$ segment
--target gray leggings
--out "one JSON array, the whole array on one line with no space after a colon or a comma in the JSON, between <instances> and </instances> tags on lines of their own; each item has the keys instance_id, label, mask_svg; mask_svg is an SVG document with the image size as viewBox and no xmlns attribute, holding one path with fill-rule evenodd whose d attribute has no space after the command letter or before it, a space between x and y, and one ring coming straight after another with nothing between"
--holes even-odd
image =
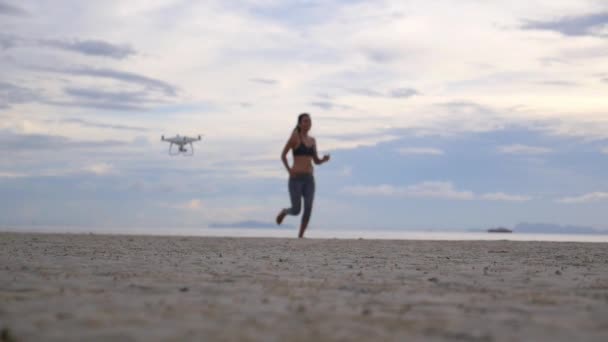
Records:
<instances>
[{"instance_id":1,"label":"gray leggings","mask_svg":"<svg viewBox=\"0 0 608 342\"><path fill-rule=\"evenodd\" d=\"M304 212L301 220L303 224L308 222L311 214L314 196L315 188L314 176L311 174L306 174L289 177L289 191L291 202L291 208L286 209L288 215L299 215L301 208L301 199L304 198Z\"/></svg>"}]
</instances>

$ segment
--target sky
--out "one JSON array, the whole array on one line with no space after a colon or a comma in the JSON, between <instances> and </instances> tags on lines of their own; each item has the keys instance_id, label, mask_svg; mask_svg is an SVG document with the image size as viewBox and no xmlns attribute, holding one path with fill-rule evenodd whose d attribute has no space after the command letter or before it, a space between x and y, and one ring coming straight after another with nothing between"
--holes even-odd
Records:
<instances>
[{"instance_id":1,"label":"sky","mask_svg":"<svg viewBox=\"0 0 608 342\"><path fill-rule=\"evenodd\" d=\"M0 227L69 226L121 229L197 227L250 220L272 223L280 208L288 207L287 175L279 156L300 112L310 112L319 154L331 154L331 162L315 167L316 191L311 229L482 229L528 222L576 225L607 229L608 175L608 2L601 0L538 0L486 1L477 0L287 1L279 0L223 1L139 0L135 1L0 1ZM169 156L160 135L203 135L192 157ZM300 218L287 217L286 224L297 226Z\"/></svg>"}]
</instances>

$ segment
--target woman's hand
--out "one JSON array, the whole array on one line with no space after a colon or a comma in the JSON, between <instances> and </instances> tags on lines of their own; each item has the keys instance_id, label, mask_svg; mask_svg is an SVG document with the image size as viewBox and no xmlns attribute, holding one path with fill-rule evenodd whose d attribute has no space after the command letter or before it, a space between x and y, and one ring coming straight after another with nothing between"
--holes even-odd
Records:
<instances>
[{"instance_id":1,"label":"woman's hand","mask_svg":"<svg viewBox=\"0 0 608 342\"><path fill-rule=\"evenodd\" d=\"M324 163L329 161L330 160L330 156L331 155L327 154L322 158L322 162Z\"/></svg>"}]
</instances>

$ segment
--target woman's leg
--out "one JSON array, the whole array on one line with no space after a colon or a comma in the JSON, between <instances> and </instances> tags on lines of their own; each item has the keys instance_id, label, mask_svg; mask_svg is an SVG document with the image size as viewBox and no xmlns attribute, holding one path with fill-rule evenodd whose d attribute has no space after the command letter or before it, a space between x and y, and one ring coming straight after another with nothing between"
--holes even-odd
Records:
<instances>
[{"instance_id":1,"label":"woman's leg","mask_svg":"<svg viewBox=\"0 0 608 342\"><path fill-rule=\"evenodd\" d=\"M314 198L315 190L315 186L314 177L310 176L312 177L306 179L306 181L303 185L302 195L304 198L304 211L302 217L300 230L299 234L299 238L302 238L309 222L312 210Z\"/></svg>"},{"instance_id":2,"label":"woman's leg","mask_svg":"<svg viewBox=\"0 0 608 342\"><path fill-rule=\"evenodd\" d=\"M291 203L291 208L286 208L281 210L278 215L276 219L276 224L280 225L286 215L298 215L301 210L301 200L303 189L303 182L299 180L294 178L290 178L288 185Z\"/></svg>"}]
</instances>

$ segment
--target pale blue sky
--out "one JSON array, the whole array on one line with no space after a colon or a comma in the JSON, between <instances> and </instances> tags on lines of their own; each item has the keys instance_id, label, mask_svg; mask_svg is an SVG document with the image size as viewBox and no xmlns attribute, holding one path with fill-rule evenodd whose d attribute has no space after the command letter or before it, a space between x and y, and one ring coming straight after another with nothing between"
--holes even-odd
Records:
<instances>
[{"instance_id":1,"label":"pale blue sky","mask_svg":"<svg viewBox=\"0 0 608 342\"><path fill-rule=\"evenodd\" d=\"M320 152L332 154L332 162L316 169L317 189L312 225L320 229L343 228L370 229L479 229L528 221L605 227L605 209L608 204L608 68L608 4L604 1L514 1L507 3L472 1L280 1L202 2L169 0L84 2L78 1L0 1L0 150L0 225L16 227L73 225L91 227L195 227L246 220L272 222L278 209L288 205L287 177L278 156L300 112L311 112ZM204 134L193 158L169 157L159 135Z\"/></svg>"}]
</instances>

